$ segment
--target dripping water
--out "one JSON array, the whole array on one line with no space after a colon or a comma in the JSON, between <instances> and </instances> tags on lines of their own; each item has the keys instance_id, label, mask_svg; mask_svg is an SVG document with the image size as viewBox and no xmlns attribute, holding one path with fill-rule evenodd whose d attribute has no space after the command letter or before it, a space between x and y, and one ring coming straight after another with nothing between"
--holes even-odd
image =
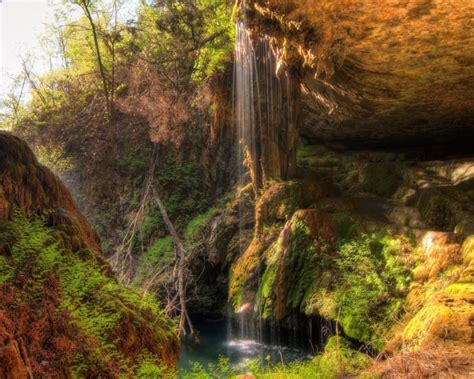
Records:
<instances>
[{"instance_id":1,"label":"dripping water","mask_svg":"<svg viewBox=\"0 0 474 379\"><path fill-rule=\"evenodd\" d=\"M233 87L234 85L233 106L235 114L238 145L238 184L241 189L252 180L255 190L268 179L266 175L281 175L282 160L280 154L286 147L281 148L282 143L288 142L286 134L295 120L291 81L289 72L276 73L280 65L267 37L256 39L252 38L244 20L236 23L236 42ZM300 347L303 340L307 340L307 332L313 328L314 319L301 320L301 314L292 314L284 327L274 320L265 322L254 305L250 305L249 313L244 310L236 315L237 336L242 340L251 340L260 344L267 343L278 346L284 344L294 347ZM243 199L239 203L239 249L242 256L245 248L243 240ZM232 322L228 322L228 337L235 338ZM258 284L260 287L261 274L259 269L257 273ZM275 161L277 167L272 171Z\"/></svg>"}]
</instances>

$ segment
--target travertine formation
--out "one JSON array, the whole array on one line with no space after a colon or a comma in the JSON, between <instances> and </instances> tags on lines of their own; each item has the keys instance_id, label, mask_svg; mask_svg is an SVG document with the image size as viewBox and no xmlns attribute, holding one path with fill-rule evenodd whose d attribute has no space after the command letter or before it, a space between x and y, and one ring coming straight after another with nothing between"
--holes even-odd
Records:
<instances>
[{"instance_id":1,"label":"travertine formation","mask_svg":"<svg viewBox=\"0 0 474 379\"><path fill-rule=\"evenodd\" d=\"M473 123L474 119L474 41L473 26L474 2L464 0L398 0L376 1L346 0L257 0L249 4L253 31L273 37L273 44L282 64L299 68L304 104L303 135L313 139L343 143L345 145L415 145L461 141L474 135Z\"/></svg>"}]
</instances>

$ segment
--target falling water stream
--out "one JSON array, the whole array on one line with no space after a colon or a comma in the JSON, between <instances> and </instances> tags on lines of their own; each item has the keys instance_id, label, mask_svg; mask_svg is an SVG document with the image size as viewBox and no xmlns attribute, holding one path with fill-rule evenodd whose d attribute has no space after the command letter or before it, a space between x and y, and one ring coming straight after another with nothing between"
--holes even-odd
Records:
<instances>
[{"instance_id":1,"label":"falling water stream","mask_svg":"<svg viewBox=\"0 0 474 379\"><path fill-rule=\"evenodd\" d=\"M281 150L285 151L288 140L286 135L294 122L294 110L292 102L290 75L285 72L277 74L279 67L276 57L267 38L253 39L245 25L245 21L239 21L236 25L236 41L234 71L234 92L233 105L236 118L236 129L238 134L239 152L238 156L239 178L238 184L242 187L251 182L259 189L269 176L279 176L287 170L281 157ZM298 361L309 359L312 353L316 353L324 342L321 329L332 329L332 325L318 318L306 318L296 312L284 323L264 322L252 304L245 304L240 312L233 313L230 306L227 317L198 317L193 321L200 334L200 340L198 344L189 339L183 339L179 368L190 370L193 361L206 366L210 363L216 364L220 355L226 356L233 366L245 370L245 363L252 359L260 359L270 364L274 363ZM240 255L245 251L242 235L242 208L240 208ZM258 272L258 283L262 280Z\"/></svg>"}]
</instances>

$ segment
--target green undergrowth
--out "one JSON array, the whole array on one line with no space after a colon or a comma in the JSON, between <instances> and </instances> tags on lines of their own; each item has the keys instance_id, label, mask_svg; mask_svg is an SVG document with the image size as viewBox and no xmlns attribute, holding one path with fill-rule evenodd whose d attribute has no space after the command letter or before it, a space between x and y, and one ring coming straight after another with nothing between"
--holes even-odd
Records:
<instances>
[{"instance_id":1,"label":"green undergrowth","mask_svg":"<svg viewBox=\"0 0 474 379\"><path fill-rule=\"evenodd\" d=\"M163 198L166 209L170 218L176 223L186 224L189 220L189 216L203 212L208 208L206 188L208 188L203 181L204 175L203 168L198 162L191 160L186 160L178 161L174 154L168 153L165 158L156 174L156 178Z\"/></svg>"},{"instance_id":2,"label":"green undergrowth","mask_svg":"<svg viewBox=\"0 0 474 379\"><path fill-rule=\"evenodd\" d=\"M51 275L57 279L59 286L57 309L65 311L71 316L71 325L82 337L89 347L84 351L77 353L71 365L73 374L79 378L89 374L92 366L98 371L105 373L112 365L121 373L132 373L140 368L145 361L161 370L157 353L160 343L163 347L174 342L174 323L164 315L155 299L151 296L143 296L121 285L107 273L106 269L97 259L94 253L83 248L75 252L67 248L74 231L61 226L55 228L47 227L42 218L29 219L16 211L13 221L2 221L0 225L0 240L2 244L0 259L0 283L16 286L29 304L42 293L44 286ZM132 343L129 353L120 348L121 338L143 338L151 342ZM141 355L132 361L131 356L141 351ZM146 345L155 351L148 351Z\"/></svg>"},{"instance_id":3,"label":"green undergrowth","mask_svg":"<svg viewBox=\"0 0 474 379\"><path fill-rule=\"evenodd\" d=\"M138 286L165 266L174 262L174 247L171 235L154 240L150 247L141 254L138 260L137 270L133 281L134 285ZM198 248L201 241L201 235L216 212L216 208L211 208L206 211L196 216L189 221L183 233L185 248L191 250ZM150 220L143 226L153 223L157 223L156 219ZM161 215L156 215L156 217L161 217Z\"/></svg>"},{"instance_id":4,"label":"green undergrowth","mask_svg":"<svg viewBox=\"0 0 474 379\"><path fill-rule=\"evenodd\" d=\"M184 237L187 243L191 243L195 239L199 238L199 234L203 231L217 211L216 208L211 208L204 212L194 217L187 225L184 233Z\"/></svg>"},{"instance_id":5,"label":"green undergrowth","mask_svg":"<svg viewBox=\"0 0 474 379\"><path fill-rule=\"evenodd\" d=\"M148 278L152 276L156 271L173 262L174 258L174 250L172 237L168 236L155 240L154 242L138 259L137 271L135 275L133 283L137 285L144 282Z\"/></svg>"},{"instance_id":6,"label":"green undergrowth","mask_svg":"<svg viewBox=\"0 0 474 379\"><path fill-rule=\"evenodd\" d=\"M377 349L381 349L385 342L387 330L402 316L404 303L412 277L413 261L411 257L413 246L407 238L384 231L377 234L366 234L359 231L360 227L355 224L348 213L341 212L332 214L338 234L337 242L331 243L318 236L311 236L309 229L304 220L294 216L291 222L291 230L282 232L277 240L261 254L264 264L257 286L255 301L256 309L263 318L281 317L293 310L298 310L310 314L317 314L327 319L338 320L349 337L362 341ZM241 285L249 285L243 281Z\"/></svg>"}]
</instances>

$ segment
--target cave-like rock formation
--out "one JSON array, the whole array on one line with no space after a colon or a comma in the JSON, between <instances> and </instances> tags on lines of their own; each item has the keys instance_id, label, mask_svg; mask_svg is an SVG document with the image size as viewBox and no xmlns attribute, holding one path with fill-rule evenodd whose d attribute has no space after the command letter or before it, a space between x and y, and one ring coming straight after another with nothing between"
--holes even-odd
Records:
<instances>
[{"instance_id":1,"label":"cave-like rock formation","mask_svg":"<svg viewBox=\"0 0 474 379\"><path fill-rule=\"evenodd\" d=\"M273 45L283 65L299 68L304 107L303 135L312 139L342 143L346 145L416 145L462 141L473 137L474 107L474 47L473 26L474 3L470 1L412 0L370 1L350 0L257 0L249 4L252 11L250 26L256 33L273 37Z\"/></svg>"}]
</instances>

